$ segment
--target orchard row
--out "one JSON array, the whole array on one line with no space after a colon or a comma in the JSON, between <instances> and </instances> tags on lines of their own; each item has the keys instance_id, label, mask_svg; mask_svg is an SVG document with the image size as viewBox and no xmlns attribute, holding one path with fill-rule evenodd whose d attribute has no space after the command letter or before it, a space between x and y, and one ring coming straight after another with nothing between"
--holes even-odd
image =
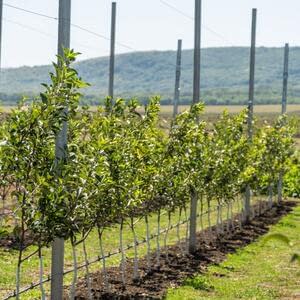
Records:
<instances>
[{"instance_id":1,"label":"orchard row","mask_svg":"<svg viewBox=\"0 0 300 300\"><path fill-rule=\"evenodd\" d=\"M104 106L93 112L79 106L80 88L88 86L71 66L77 54L72 51L66 51L64 59L60 58L58 64L54 64L55 71L51 76L51 84L45 86L45 92L41 94L40 98L28 104L24 102L10 114L0 127L0 187L2 198L16 199L18 205L17 213L20 220L20 236L21 244L26 231L34 233L40 245L48 245L57 236L76 243L77 236L86 236L93 228L98 228L99 232L115 224L121 224L123 220L147 215L162 210L171 212L178 208L183 208L188 205L191 193L196 193L199 201L207 201L209 205L213 201L229 201L237 195L245 192L247 186L254 190L271 187L287 171L293 151L293 127L284 116L279 118L274 125L255 128L252 142L247 137L247 109L236 116L224 112L212 128L201 120L204 107L201 103L191 106L190 110L176 116L167 133L159 128L159 98L151 98L143 113L138 112L139 102L135 99L128 101L107 99ZM68 126L68 148L55 150L56 139L67 122ZM57 151L66 152L66 158L62 160L56 157Z\"/></svg>"}]
</instances>

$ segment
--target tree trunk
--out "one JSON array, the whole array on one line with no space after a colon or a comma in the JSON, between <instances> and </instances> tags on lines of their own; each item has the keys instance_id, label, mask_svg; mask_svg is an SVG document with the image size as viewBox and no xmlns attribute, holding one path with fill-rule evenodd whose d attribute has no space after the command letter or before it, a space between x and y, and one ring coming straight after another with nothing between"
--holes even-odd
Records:
<instances>
[{"instance_id":1,"label":"tree trunk","mask_svg":"<svg viewBox=\"0 0 300 300\"><path fill-rule=\"evenodd\" d=\"M76 288L77 280L77 261L76 246L74 240L71 239L72 248L73 258L74 271L73 272L73 278L70 293L70 299L73 300L75 299Z\"/></svg>"},{"instance_id":2,"label":"tree trunk","mask_svg":"<svg viewBox=\"0 0 300 300\"><path fill-rule=\"evenodd\" d=\"M138 265L138 261L137 244L138 243L134 227L134 221L132 216L131 218L131 229L134 239L134 271L133 278L134 280L138 280L139 278Z\"/></svg>"},{"instance_id":3,"label":"tree trunk","mask_svg":"<svg viewBox=\"0 0 300 300\"><path fill-rule=\"evenodd\" d=\"M145 216L146 230L146 237L147 253L147 267L149 272L151 268L151 261L150 257L151 253L150 240L150 233L149 226L148 215Z\"/></svg>"},{"instance_id":4,"label":"tree trunk","mask_svg":"<svg viewBox=\"0 0 300 300\"><path fill-rule=\"evenodd\" d=\"M159 268L160 265L160 220L161 214L159 209L158 213L157 222L157 264Z\"/></svg>"},{"instance_id":5,"label":"tree trunk","mask_svg":"<svg viewBox=\"0 0 300 300\"><path fill-rule=\"evenodd\" d=\"M106 265L106 259L105 254L103 248L103 242L102 238L103 234L103 230L100 230L99 226L98 229L98 234L100 250L100 255L102 263L102 267L104 287L106 291L109 290L108 278L107 274Z\"/></svg>"},{"instance_id":6,"label":"tree trunk","mask_svg":"<svg viewBox=\"0 0 300 300\"><path fill-rule=\"evenodd\" d=\"M125 273L126 272L125 267L126 261L125 263L126 257L125 259L125 254L123 246L123 225L124 221L122 218L120 226L120 242L121 260L121 275L122 283L124 287L126 286Z\"/></svg>"}]
</instances>

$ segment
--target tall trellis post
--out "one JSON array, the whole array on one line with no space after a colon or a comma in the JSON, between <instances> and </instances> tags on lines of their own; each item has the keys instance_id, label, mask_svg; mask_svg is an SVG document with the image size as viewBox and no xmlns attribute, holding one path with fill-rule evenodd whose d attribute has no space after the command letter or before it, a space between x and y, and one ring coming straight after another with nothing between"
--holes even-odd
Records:
<instances>
[{"instance_id":1,"label":"tall trellis post","mask_svg":"<svg viewBox=\"0 0 300 300\"><path fill-rule=\"evenodd\" d=\"M201 48L201 18L202 0L195 0L195 24L194 35L195 33L194 40L194 63L193 86L193 104L199 102L200 98L200 70ZM191 192L190 216L190 224L189 229L190 233L189 238L189 253L195 252L196 248L197 213L197 205L198 197L197 192L193 189Z\"/></svg>"},{"instance_id":2,"label":"tall trellis post","mask_svg":"<svg viewBox=\"0 0 300 300\"><path fill-rule=\"evenodd\" d=\"M282 114L286 114L287 110L287 98L288 82L289 54L289 44L287 43L285 44L284 53L284 59L283 78L283 84L282 99L281 112ZM281 172L279 176L278 185L278 200L279 204L282 200L283 198L283 172Z\"/></svg>"},{"instance_id":3,"label":"tall trellis post","mask_svg":"<svg viewBox=\"0 0 300 300\"><path fill-rule=\"evenodd\" d=\"M3 16L3 0L0 0L0 69L1 71L2 63L2 32Z\"/></svg>"},{"instance_id":4,"label":"tall trellis post","mask_svg":"<svg viewBox=\"0 0 300 300\"><path fill-rule=\"evenodd\" d=\"M285 114L287 110L287 98L288 82L289 56L289 44L287 43L285 44L284 57L284 64L283 79L283 83L282 102L282 114Z\"/></svg>"},{"instance_id":5,"label":"tall trellis post","mask_svg":"<svg viewBox=\"0 0 300 300\"><path fill-rule=\"evenodd\" d=\"M63 282L64 260L64 240L60 238L55 238L52 245L52 254L51 277L51 300L61 300L63 297ZM71 6L71 0L59 0L59 9L58 32L58 55L63 57L64 53L64 48L70 48L70 44ZM61 161L62 162L65 160L67 155L67 137L68 125L66 121L64 121L62 127L62 128L56 137L55 151L56 161L56 166L59 166ZM68 114L68 110L66 107L63 112L64 114Z\"/></svg>"},{"instance_id":6,"label":"tall trellis post","mask_svg":"<svg viewBox=\"0 0 300 300\"><path fill-rule=\"evenodd\" d=\"M180 85L181 69L181 65L182 47L182 40L180 39L178 40L177 49L177 56L176 65L175 84L174 98L173 111L173 119L178 113L178 109L180 94Z\"/></svg>"},{"instance_id":7,"label":"tall trellis post","mask_svg":"<svg viewBox=\"0 0 300 300\"><path fill-rule=\"evenodd\" d=\"M248 116L247 120L248 128L248 142L252 144L253 132L253 116L254 96L254 92L255 70L255 65L256 43L256 29L257 13L257 9L253 9L252 12L252 22L251 39L250 62L250 69L249 88L248 111ZM245 221L248 222L251 216L251 210L250 206L251 198L251 190L249 184L246 188L245 199L245 205L244 209L245 215Z\"/></svg>"},{"instance_id":8,"label":"tall trellis post","mask_svg":"<svg viewBox=\"0 0 300 300\"><path fill-rule=\"evenodd\" d=\"M110 48L110 53L109 72L109 95L112 99L114 96L114 81L115 61L115 49L116 29L116 2L113 2L112 4L111 23L111 36L110 43L111 41Z\"/></svg>"}]
</instances>

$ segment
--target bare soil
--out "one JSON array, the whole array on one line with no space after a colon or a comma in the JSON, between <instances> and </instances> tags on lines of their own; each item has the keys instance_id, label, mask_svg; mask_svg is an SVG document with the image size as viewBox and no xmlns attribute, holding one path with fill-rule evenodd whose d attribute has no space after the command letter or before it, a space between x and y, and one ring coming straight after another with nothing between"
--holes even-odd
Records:
<instances>
[{"instance_id":1,"label":"bare soil","mask_svg":"<svg viewBox=\"0 0 300 300\"><path fill-rule=\"evenodd\" d=\"M107 277L109 285L109 289L105 291L104 284L104 277L101 271L90 275L91 279L92 293L93 299L120 299L124 300L131 299L163 299L166 294L168 288L179 286L185 279L194 275L205 271L208 265L213 264L218 264L226 259L227 253L233 253L238 249L243 247L254 241L262 235L268 232L269 226L278 222L280 218L290 212L298 202L287 201L279 205L276 205L271 209L247 223L240 230L238 219L239 215L235 215L234 227L230 232L218 233L215 226L210 229L206 229L198 234L197 243L197 249L193 255L184 253L181 249L185 247L185 242L167 247L167 250L162 248L160 259L160 265L156 266L156 254L152 253L151 260L152 269L148 271L147 264L147 257L139 258L139 280L133 280L133 261L127 261L126 266L126 286L122 285L121 275L121 271L119 267L111 267L107 269ZM85 277L78 281L76 292L76 299L88 299L87 281ZM66 287L65 294L65 299L68 299L69 290ZM227 227L225 221L224 228Z\"/></svg>"},{"instance_id":2,"label":"bare soil","mask_svg":"<svg viewBox=\"0 0 300 300\"><path fill-rule=\"evenodd\" d=\"M19 250L21 246L20 241L20 239L17 234L7 232L3 231L0 236L0 248L3 248L7 250L13 249L15 250ZM24 241L22 247L24 249L29 246L34 244L34 239L33 235L28 232L25 232Z\"/></svg>"}]
</instances>

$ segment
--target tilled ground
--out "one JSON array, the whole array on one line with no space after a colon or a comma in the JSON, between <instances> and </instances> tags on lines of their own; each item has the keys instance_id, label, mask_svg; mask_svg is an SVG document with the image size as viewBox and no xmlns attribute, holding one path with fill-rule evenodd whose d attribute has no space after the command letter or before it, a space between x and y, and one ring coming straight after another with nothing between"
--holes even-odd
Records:
<instances>
[{"instance_id":1,"label":"tilled ground","mask_svg":"<svg viewBox=\"0 0 300 300\"><path fill-rule=\"evenodd\" d=\"M20 240L15 233L8 233L2 232L2 234L0 236L0 248L2 248L8 250L14 249L15 250L19 250L21 246L20 244ZM34 237L27 231L25 232L24 241L22 247L24 249L28 246L33 245L34 243Z\"/></svg>"},{"instance_id":2,"label":"tilled ground","mask_svg":"<svg viewBox=\"0 0 300 300\"><path fill-rule=\"evenodd\" d=\"M91 283L93 299L162 299L165 295L168 288L179 286L187 278L201 272L205 271L209 264L217 264L224 260L228 253L232 253L257 239L260 236L268 232L269 226L276 223L283 216L290 212L297 202L286 201L280 205L276 205L271 209L267 211L260 216L256 217L249 223L244 225L242 229L239 228L238 215L235 215L234 228L230 233L218 234L214 226L211 230L207 229L198 234L197 245L197 250L193 255L185 254L181 249L185 247L184 242L168 247L166 256L166 249L162 249L160 260L160 266L158 267L155 253L152 254L151 260L153 268L148 272L146 257L139 259L139 281L133 279L133 261L127 261L126 266L126 286L123 285L121 278L122 274L119 267L112 267L107 269L107 277L110 288L105 291L102 271L91 274ZM76 299L88 299L88 291L86 281L83 277L77 284ZM66 288L65 299L67 299L68 292ZM224 228L227 227L225 221Z\"/></svg>"}]
</instances>

